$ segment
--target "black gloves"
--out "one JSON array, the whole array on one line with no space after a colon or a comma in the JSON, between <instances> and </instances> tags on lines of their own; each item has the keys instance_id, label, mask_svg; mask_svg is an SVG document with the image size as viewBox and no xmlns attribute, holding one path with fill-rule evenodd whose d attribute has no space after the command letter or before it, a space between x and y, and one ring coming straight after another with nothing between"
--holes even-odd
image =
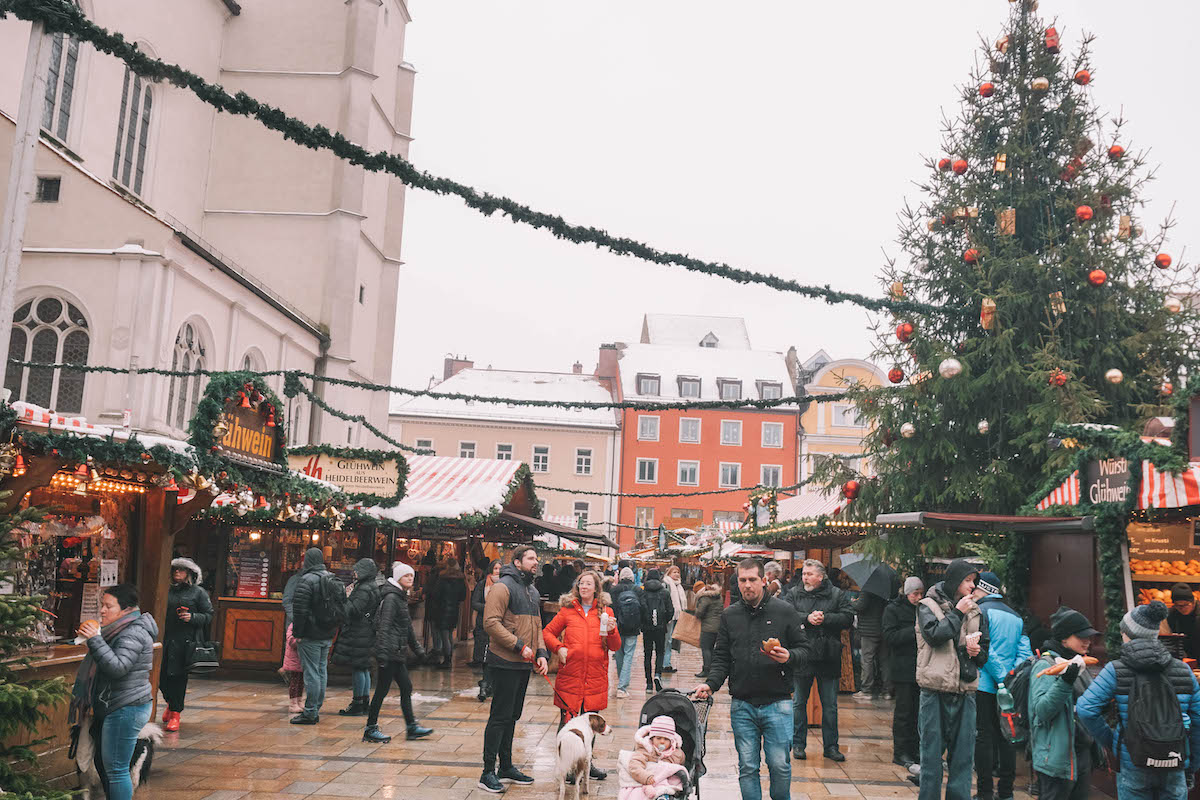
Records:
<instances>
[{"instance_id":1,"label":"black gloves","mask_svg":"<svg viewBox=\"0 0 1200 800\"><path fill-rule=\"evenodd\" d=\"M1073 684L1078 676L1081 668L1078 663L1070 663L1067 667L1061 674L1062 680L1069 685Z\"/></svg>"}]
</instances>

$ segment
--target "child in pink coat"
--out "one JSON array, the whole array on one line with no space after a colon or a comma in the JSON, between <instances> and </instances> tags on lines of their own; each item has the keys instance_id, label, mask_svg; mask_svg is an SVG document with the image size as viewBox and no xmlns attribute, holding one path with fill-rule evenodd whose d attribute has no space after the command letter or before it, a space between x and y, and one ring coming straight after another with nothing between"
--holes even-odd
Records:
<instances>
[{"instance_id":1,"label":"child in pink coat","mask_svg":"<svg viewBox=\"0 0 1200 800\"><path fill-rule=\"evenodd\" d=\"M302 666L298 654L298 640L293 636L292 625L289 624L286 631L285 642L286 642L283 663L281 672L288 684L289 706L289 712L295 714L301 713L304 709L303 702L304 687Z\"/></svg>"},{"instance_id":2,"label":"child in pink coat","mask_svg":"<svg viewBox=\"0 0 1200 800\"><path fill-rule=\"evenodd\" d=\"M628 773L633 782L627 785L623 780L618 800L653 800L665 796L672 796L684 792L687 773L683 765L685 757L682 749L682 740L676 730L674 719L668 716L658 716L635 733L635 748L628 761Z\"/></svg>"}]
</instances>

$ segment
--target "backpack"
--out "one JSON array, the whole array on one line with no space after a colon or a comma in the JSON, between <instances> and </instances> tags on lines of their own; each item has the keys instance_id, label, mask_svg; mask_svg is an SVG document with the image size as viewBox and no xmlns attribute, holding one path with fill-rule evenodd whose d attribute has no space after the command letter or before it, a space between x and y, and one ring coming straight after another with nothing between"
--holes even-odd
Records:
<instances>
[{"instance_id":1,"label":"backpack","mask_svg":"<svg viewBox=\"0 0 1200 800\"><path fill-rule=\"evenodd\" d=\"M615 610L618 626L618 632L623 635L637 635L641 630L641 603L636 591L632 586L619 594L615 605Z\"/></svg>"},{"instance_id":2,"label":"backpack","mask_svg":"<svg viewBox=\"0 0 1200 800\"><path fill-rule=\"evenodd\" d=\"M1161 672L1148 673L1135 671L1127 705L1127 720L1121 731L1121 737L1134 766L1138 768L1163 769L1183 769L1186 765L1187 740L1179 701L1167 677Z\"/></svg>"},{"instance_id":3,"label":"backpack","mask_svg":"<svg viewBox=\"0 0 1200 800\"><path fill-rule=\"evenodd\" d=\"M1040 661L1040 654L1035 654L1016 665L1005 677L1001 685L1011 697L1012 703L1011 709L1000 708L999 721L1001 736L1012 745L1023 745L1028 743L1030 734L1029 721L1029 698L1031 681L1035 665ZM997 698L1000 696L998 687Z\"/></svg>"},{"instance_id":4,"label":"backpack","mask_svg":"<svg viewBox=\"0 0 1200 800\"><path fill-rule=\"evenodd\" d=\"M666 630L674 614L674 605L668 590L664 589L659 591L648 591L644 593L646 603L645 614L643 618L643 629L655 633Z\"/></svg>"},{"instance_id":5,"label":"backpack","mask_svg":"<svg viewBox=\"0 0 1200 800\"><path fill-rule=\"evenodd\" d=\"M332 628L339 627L345 623L347 615L345 585L337 576L327 571L319 574L318 586L314 592L312 610L314 619L320 628Z\"/></svg>"}]
</instances>

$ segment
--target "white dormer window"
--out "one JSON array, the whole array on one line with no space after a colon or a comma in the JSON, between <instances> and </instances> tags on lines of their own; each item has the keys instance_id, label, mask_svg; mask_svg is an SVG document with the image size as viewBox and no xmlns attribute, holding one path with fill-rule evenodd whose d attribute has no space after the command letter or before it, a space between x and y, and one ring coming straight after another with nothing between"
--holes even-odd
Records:
<instances>
[{"instance_id":1,"label":"white dormer window","mask_svg":"<svg viewBox=\"0 0 1200 800\"><path fill-rule=\"evenodd\" d=\"M773 399L778 399L782 397L782 384L778 382L761 381L757 381L758 388L760 399L766 400Z\"/></svg>"},{"instance_id":2,"label":"white dormer window","mask_svg":"<svg viewBox=\"0 0 1200 800\"><path fill-rule=\"evenodd\" d=\"M725 379L717 379L719 393L722 400L738 400L742 399L742 381Z\"/></svg>"},{"instance_id":3,"label":"white dormer window","mask_svg":"<svg viewBox=\"0 0 1200 800\"><path fill-rule=\"evenodd\" d=\"M637 387L639 395L648 396L660 396L660 375L637 374Z\"/></svg>"},{"instance_id":4,"label":"white dormer window","mask_svg":"<svg viewBox=\"0 0 1200 800\"><path fill-rule=\"evenodd\" d=\"M702 338L699 344L701 348L717 348L719 343L718 339L714 333L710 332Z\"/></svg>"},{"instance_id":5,"label":"white dormer window","mask_svg":"<svg viewBox=\"0 0 1200 800\"><path fill-rule=\"evenodd\" d=\"M701 379L694 377L688 377L680 376L678 380L679 397L684 398L699 398L701 395Z\"/></svg>"}]
</instances>

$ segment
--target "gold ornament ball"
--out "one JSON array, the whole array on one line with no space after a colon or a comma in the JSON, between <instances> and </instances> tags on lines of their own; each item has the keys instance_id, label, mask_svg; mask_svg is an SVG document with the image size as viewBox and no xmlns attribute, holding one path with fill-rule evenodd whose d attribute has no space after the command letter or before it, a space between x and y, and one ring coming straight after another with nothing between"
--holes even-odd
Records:
<instances>
[{"instance_id":1,"label":"gold ornament ball","mask_svg":"<svg viewBox=\"0 0 1200 800\"><path fill-rule=\"evenodd\" d=\"M939 373L943 379L951 379L960 375L963 369L961 362L954 358L947 358L940 363L939 368Z\"/></svg>"},{"instance_id":2,"label":"gold ornament ball","mask_svg":"<svg viewBox=\"0 0 1200 800\"><path fill-rule=\"evenodd\" d=\"M1163 307L1168 313L1175 314L1182 310L1182 302L1178 297L1172 296L1167 296L1163 302Z\"/></svg>"},{"instance_id":3,"label":"gold ornament ball","mask_svg":"<svg viewBox=\"0 0 1200 800\"><path fill-rule=\"evenodd\" d=\"M1112 368L1105 372L1105 379L1112 384L1118 384L1122 382L1124 377L1122 371L1116 368Z\"/></svg>"},{"instance_id":4,"label":"gold ornament ball","mask_svg":"<svg viewBox=\"0 0 1200 800\"><path fill-rule=\"evenodd\" d=\"M901 435L905 438L913 438L916 433L916 427L910 422L905 422L900 429Z\"/></svg>"},{"instance_id":5,"label":"gold ornament ball","mask_svg":"<svg viewBox=\"0 0 1200 800\"><path fill-rule=\"evenodd\" d=\"M985 419L981 420L977 423L977 429L980 434L986 434L990 431L990 426L989 421Z\"/></svg>"}]
</instances>

